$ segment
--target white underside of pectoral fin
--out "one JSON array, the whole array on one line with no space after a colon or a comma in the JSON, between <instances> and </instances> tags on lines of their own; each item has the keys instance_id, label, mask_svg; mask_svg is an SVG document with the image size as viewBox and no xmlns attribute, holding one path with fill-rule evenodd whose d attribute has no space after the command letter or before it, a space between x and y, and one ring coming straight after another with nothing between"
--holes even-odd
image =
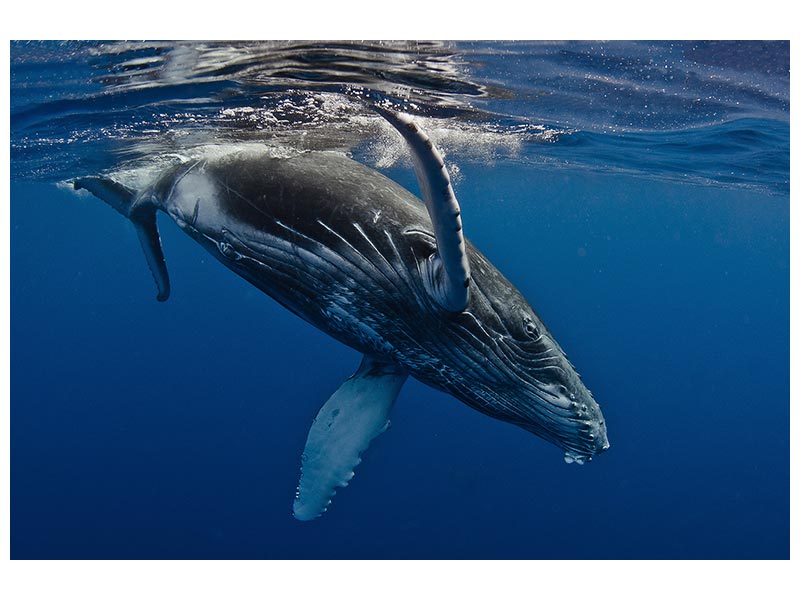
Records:
<instances>
[{"instance_id":1,"label":"white underside of pectoral fin","mask_svg":"<svg viewBox=\"0 0 800 600\"><path fill-rule=\"evenodd\" d=\"M302 458L301 475L293 510L295 517L299 520L311 520L325 512L337 488L346 486L353 477L355 468L361 461L360 457L371 441L388 428L390 411L407 375L394 364L380 362L365 356L356 374L346 380L321 408L310 429Z\"/></svg>"},{"instance_id":2,"label":"white underside of pectoral fin","mask_svg":"<svg viewBox=\"0 0 800 600\"><path fill-rule=\"evenodd\" d=\"M457 312L464 310L468 303L470 272L463 233L460 207L451 184L449 175L441 155L426 133L419 128L409 116L393 112L376 105L375 110L381 114L402 134L410 149L417 178L433 227L437 245L436 259L441 265L433 264L430 272L437 278L430 290L436 302L448 311Z\"/></svg>"}]
</instances>

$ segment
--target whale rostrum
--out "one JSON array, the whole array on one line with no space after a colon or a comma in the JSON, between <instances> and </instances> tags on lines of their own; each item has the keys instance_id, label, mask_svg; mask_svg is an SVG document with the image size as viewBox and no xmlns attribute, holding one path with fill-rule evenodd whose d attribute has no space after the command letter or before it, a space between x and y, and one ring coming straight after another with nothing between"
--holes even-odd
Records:
<instances>
[{"instance_id":1,"label":"whale rostrum","mask_svg":"<svg viewBox=\"0 0 800 600\"><path fill-rule=\"evenodd\" d=\"M170 284L156 221L157 210L165 213L220 262L308 322L364 355L360 368L325 403L312 423L302 456L300 480L294 504L294 517L309 521L326 511L337 488L347 485L371 440L387 429L390 411L402 386L409 375L491 417L517 425L564 449L566 462L584 463L609 447L602 411L558 344L520 292L464 237L459 206L442 155L411 117L378 105L375 109L403 136L410 151L423 201L389 178L339 153L314 151L277 154L265 146L254 145L203 155L166 169L148 186L136 192L106 177L92 176L74 179L74 189L86 189L133 222L158 289L158 301L169 298Z\"/></svg>"}]
</instances>

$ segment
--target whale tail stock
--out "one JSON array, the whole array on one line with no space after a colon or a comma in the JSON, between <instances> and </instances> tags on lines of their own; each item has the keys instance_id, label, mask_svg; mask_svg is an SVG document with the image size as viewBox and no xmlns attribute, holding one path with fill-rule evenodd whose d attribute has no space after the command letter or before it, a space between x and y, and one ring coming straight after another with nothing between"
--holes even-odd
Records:
<instances>
[{"instance_id":1,"label":"whale tail stock","mask_svg":"<svg viewBox=\"0 0 800 600\"><path fill-rule=\"evenodd\" d=\"M73 185L75 190L85 189L103 201L132 222L137 232L145 257L158 289L157 300L161 302L168 300L170 292L170 284L156 219L156 204L142 200L134 191L119 183L105 177L89 176L74 180Z\"/></svg>"}]
</instances>

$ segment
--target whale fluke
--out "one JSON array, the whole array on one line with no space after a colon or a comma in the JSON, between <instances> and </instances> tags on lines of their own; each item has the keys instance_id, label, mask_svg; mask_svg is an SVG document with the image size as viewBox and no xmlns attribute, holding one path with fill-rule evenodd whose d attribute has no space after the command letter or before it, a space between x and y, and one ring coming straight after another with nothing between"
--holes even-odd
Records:
<instances>
[{"instance_id":1,"label":"whale fluke","mask_svg":"<svg viewBox=\"0 0 800 600\"><path fill-rule=\"evenodd\" d=\"M325 512L337 488L347 486L354 474L353 470L361 461L360 455L365 451L372 439L385 431L389 424L388 417L395 400L408 374L395 363L383 362L365 355L357 372L343 383L322 407L316 417L309 432L302 458L301 476L293 509L294 517L304 521L314 519Z\"/></svg>"},{"instance_id":2,"label":"whale fluke","mask_svg":"<svg viewBox=\"0 0 800 600\"><path fill-rule=\"evenodd\" d=\"M466 308L469 295L470 269L465 247L460 207L451 184L449 174L440 153L427 134L407 115L393 112L375 103L372 108L397 129L406 141L411 152L415 171L424 201L432 222L437 244L437 251L430 262L426 280L431 294L439 305L451 312L460 312Z\"/></svg>"},{"instance_id":3,"label":"whale fluke","mask_svg":"<svg viewBox=\"0 0 800 600\"><path fill-rule=\"evenodd\" d=\"M156 204L141 200L134 191L121 184L106 177L91 176L76 179L73 183L74 190L85 189L103 201L132 222L136 229L145 257L158 289L157 300L161 302L168 300L170 292L170 284L156 219Z\"/></svg>"},{"instance_id":4,"label":"whale fluke","mask_svg":"<svg viewBox=\"0 0 800 600\"><path fill-rule=\"evenodd\" d=\"M165 259L156 220L156 209L143 207L132 215L131 220L134 224L148 265L157 287L157 300L162 303L169 298L170 290L170 283Z\"/></svg>"}]
</instances>

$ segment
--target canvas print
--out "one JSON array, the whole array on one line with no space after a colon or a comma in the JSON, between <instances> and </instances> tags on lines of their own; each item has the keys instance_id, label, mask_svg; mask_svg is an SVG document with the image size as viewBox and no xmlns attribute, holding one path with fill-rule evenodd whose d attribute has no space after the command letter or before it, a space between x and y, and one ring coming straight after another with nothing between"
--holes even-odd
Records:
<instances>
[{"instance_id":1,"label":"canvas print","mask_svg":"<svg viewBox=\"0 0 800 600\"><path fill-rule=\"evenodd\" d=\"M174 42L17 41L11 43L11 557L21 559L783 559L789 556L789 43L777 41L468 41L304 41Z\"/></svg>"}]
</instances>

